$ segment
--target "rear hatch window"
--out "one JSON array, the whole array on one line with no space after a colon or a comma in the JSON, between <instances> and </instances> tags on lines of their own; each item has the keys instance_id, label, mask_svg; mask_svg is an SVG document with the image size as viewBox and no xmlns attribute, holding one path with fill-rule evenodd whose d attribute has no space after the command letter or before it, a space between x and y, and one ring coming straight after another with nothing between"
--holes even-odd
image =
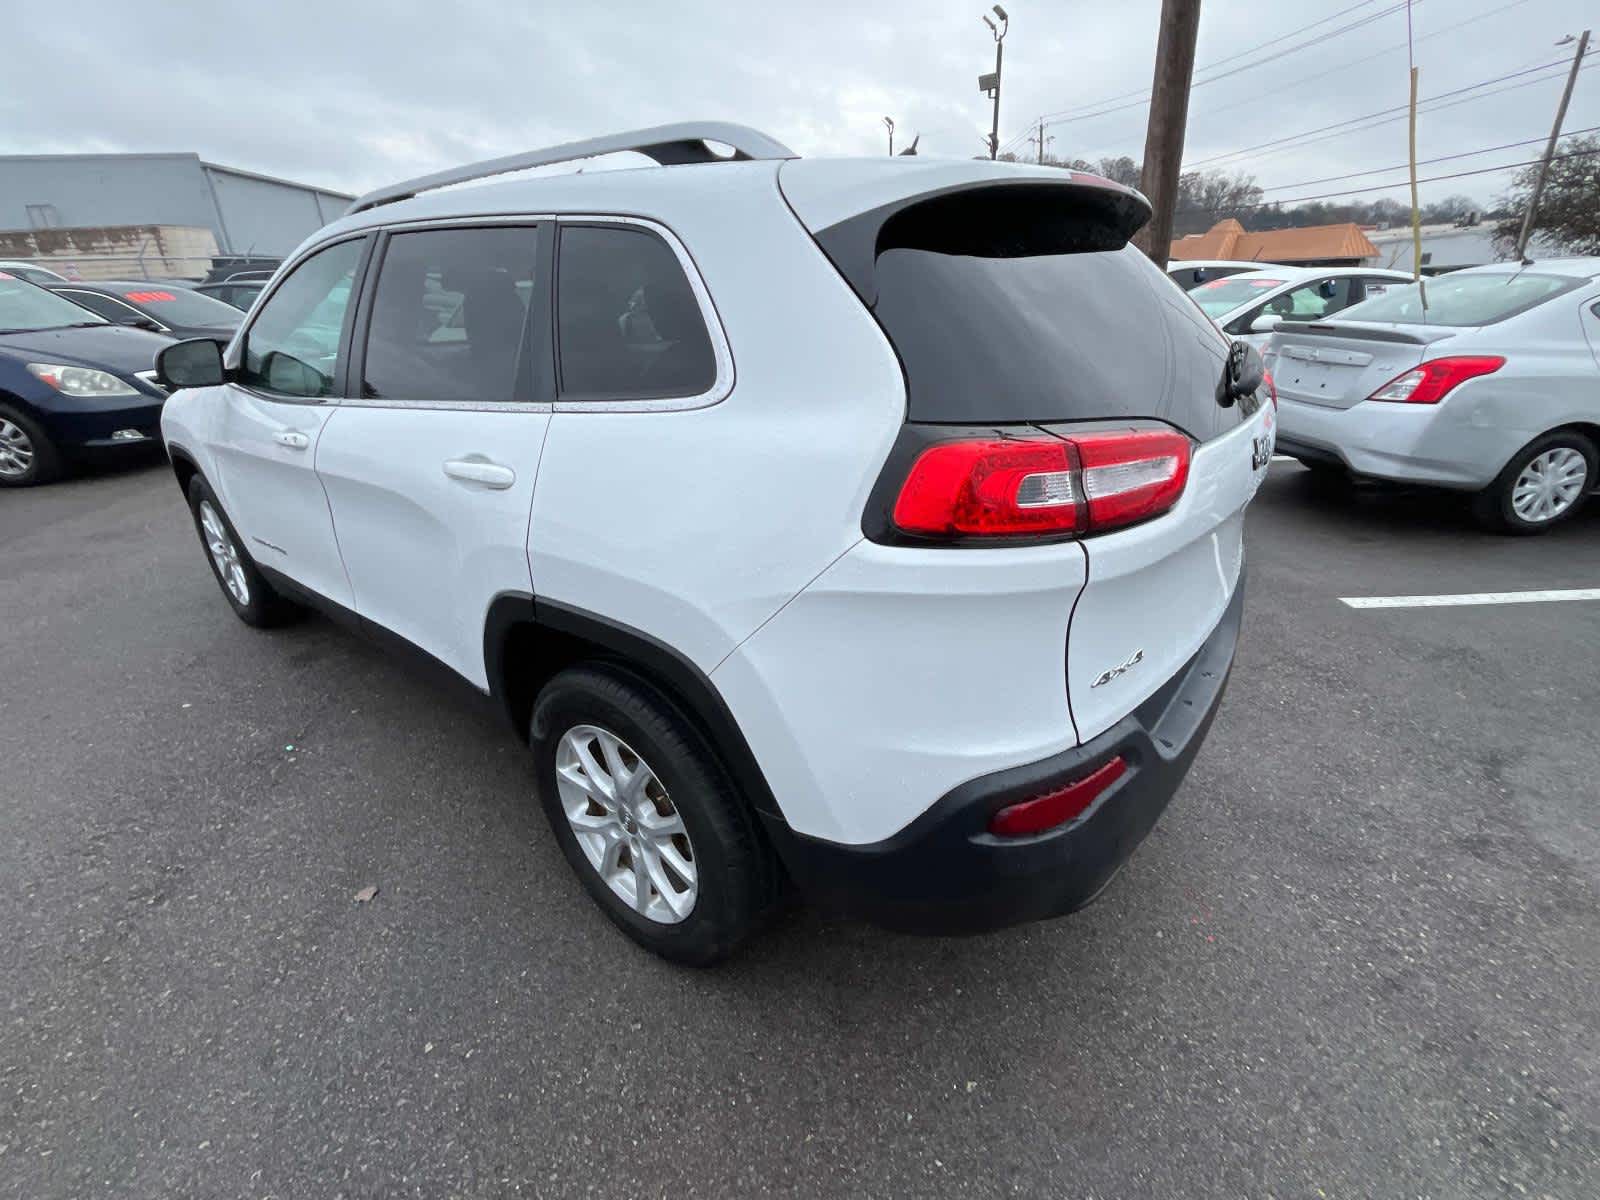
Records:
<instances>
[{"instance_id":1,"label":"rear hatch window","mask_svg":"<svg viewBox=\"0 0 1600 1200\"><path fill-rule=\"evenodd\" d=\"M908 383L908 418L919 423L1000 424L1151 418L1164 420L1203 442L1238 425L1240 410L1219 408L1214 396L1228 342L1166 275L1126 242L1128 231L1092 189L1068 186L993 185L916 200L884 217L871 212L816 235L825 250L860 239L860 231L841 228L862 221L878 221L870 287L858 286L900 357Z\"/></svg>"}]
</instances>

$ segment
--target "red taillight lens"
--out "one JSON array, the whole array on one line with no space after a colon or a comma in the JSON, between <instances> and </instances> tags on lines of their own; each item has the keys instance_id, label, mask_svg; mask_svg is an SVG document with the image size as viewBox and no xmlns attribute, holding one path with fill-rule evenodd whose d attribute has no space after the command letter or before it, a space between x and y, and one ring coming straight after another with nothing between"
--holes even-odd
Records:
<instances>
[{"instance_id":1,"label":"red taillight lens","mask_svg":"<svg viewBox=\"0 0 1600 1200\"><path fill-rule=\"evenodd\" d=\"M1127 763L1118 755L1088 775L1050 793L1000 809L991 819L989 828L992 833L1002 836L1026 836L1040 833L1076 818L1126 773Z\"/></svg>"},{"instance_id":2,"label":"red taillight lens","mask_svg":"<svg viewBox=\"0 0 1600 1200\"><path fill-rule=\"evenodd\" d=\"M1270 399L1275 411L1278 407L1278 395L1274 380L1270 371L1263 371L1263 382L1268 392Z\"/></svg>"},{"instance_id":3,"label":"red taillight lens","mask_svg":"<svg viewBox=\"0 0 1600 1200\"><path fill-rule=\"evenodd\" d=\"M1421 404L1436 404L1454 388L1467 380L1498 371L1507 360L1500 356L1455 356L1430 360L1392 380L1370 396L1369 400Z\"/></svg>"},{"instance_id":4,"label":"red taillight lens","mask_svg":"<svg viewBox=\"0 0 1600 1200\"><path fill-rule=\"evenodd\" d=\"M1150 518L1173 507L1186 485L1191 450L1188 437L1165 429L1004 440L976 440L941 443L924 450L914 462L893 508L893 522L903 532L935 537L1010 536L1098 532Z\"/></svg>"},{"instance_id":5,"label":"red taillight lens","mask_svg":"<svg viewBox=\"0 0 1600 1200\"><path fill-rule=\"evenodd\" d=\"M1186 484L1190 461L1190 442L1186 436L1163 431L1141 431L1123 434L1089 435L1072 439L1082 462L1083 489L1088 505L1088 529L1092 532L1127 525L1167 511L1176 503Z\"/></svg>"},{"instance_id":6,"label":"red taillight lens","mask_svg":"<svg viewBox=\"0 0 1600 1200\"><path fill-rule=\"evenodd\" d=\"M907 532L937 536L1037 534L1076 530L1080 515L1069 444L1054 438L1032 440L991 440L948 442L929 447L916 459L896 501L893 517L896 526Z\"/></svg>"}]
</instances>

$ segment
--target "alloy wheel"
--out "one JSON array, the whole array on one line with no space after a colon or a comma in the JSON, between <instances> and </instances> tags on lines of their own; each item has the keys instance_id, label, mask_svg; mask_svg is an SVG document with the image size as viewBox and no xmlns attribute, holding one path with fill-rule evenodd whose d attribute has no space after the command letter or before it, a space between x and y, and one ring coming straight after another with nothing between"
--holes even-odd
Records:
<instances>
[{"instance_id":1,"label":"alloy wheel","mask_svg":"<svg viewBox=\"0 0 1600 1200\"><path fill-rule=\"evenodd\" d=\"M1578 501L1588 481L1588 465L1584 455L1577 450L1566 446L1555 446L1535 456L1523 468L1512 487L1511 502L1516 515L1524 521L1535 524L1547 522L1561 516Z\"/></svg>"},{"instance_id":2,"label":"alloy wheel","mask_svg":"<svg viewBox=\"0 0 1600 1200\"><path fill-rule=\"evenodd\" d=\"M239 552L216 511L209 501L202 500L199 505L200 521L205 542L225 587L239 605L248 606L250 602L250 590Z\"/></svg>"},{"instance_id":3,"label":"alloy wheel","mask_svg":"<svg viewBox=\"0 0 1600 1200\"><path fill-rule=\"evenodd\" d=\"M16 478L26 475L33 465L34 457L34 447L26 432L17 425L4 418L0 418L0 475Z\"/></svg>"},{"instance_id":4,"label":"alloy wheel","mask_svg":"<svg viewBox=\"0 0 1600 1200\"><path fill-rule=\"evenodd\" d=\"M633 749L605 728L581 724L567 731L558 743L555 768L561 806L588 861L614 893L638 914L660 924L675 924L690 916L698 891L697 861L683 819L653 770Z\"/></svg>"}]
</instances>

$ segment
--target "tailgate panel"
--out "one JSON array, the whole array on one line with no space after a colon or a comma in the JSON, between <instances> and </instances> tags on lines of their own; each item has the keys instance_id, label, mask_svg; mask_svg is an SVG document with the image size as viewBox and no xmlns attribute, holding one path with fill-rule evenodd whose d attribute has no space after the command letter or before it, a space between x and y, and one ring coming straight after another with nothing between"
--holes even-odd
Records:
<instances>
[{"instance_id":1,"label":"tailgate panel","mask_svg":"<svg viewBox=\"0 0 1600 1200\"><path fill-rule=\"evenodd\" d=\"M1089 576L1072 616L1067 655L1068 691L1080 738L1087 740L1104 731L1159 689L1192 657L1217 625L1232 598L1243 561L1243 511L1265 477L1275 421L1271 404L1266 404L1238 429L1196 448L1187 487L1176 508L1161 518L1127 530L1084 540Z\"/></svg>"}]
</instances>

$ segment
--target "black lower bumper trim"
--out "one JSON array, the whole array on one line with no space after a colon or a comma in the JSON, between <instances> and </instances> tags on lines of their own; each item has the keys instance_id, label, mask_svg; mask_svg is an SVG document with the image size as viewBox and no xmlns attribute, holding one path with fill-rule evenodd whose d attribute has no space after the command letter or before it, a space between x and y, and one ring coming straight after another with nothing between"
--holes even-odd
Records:
<instances>
[{"instance_id":1,"label":"black lower bumper trim","mask_svg":"<svg viewBox=\"0 0 1600 1200\"><path fill-rule=\"evenodd\" d=\"M795 882L818 906L895 929L923 933L974 933L1068 913L1094 900L1153 827L1187 773L1221 702L1242 624L1243 574L1221 621L1195 656L1133 713L1093 740L1048 759L985 776L956 788L892 838L868 845L844 845L797 834L778 819L768 818L768 831ZM1000 838L988 832L989 819L1000 807L1044 793L1085 775L1120 754L1129 769L1080 818L1033 838Z\"/></svg>"}]
</instances>

